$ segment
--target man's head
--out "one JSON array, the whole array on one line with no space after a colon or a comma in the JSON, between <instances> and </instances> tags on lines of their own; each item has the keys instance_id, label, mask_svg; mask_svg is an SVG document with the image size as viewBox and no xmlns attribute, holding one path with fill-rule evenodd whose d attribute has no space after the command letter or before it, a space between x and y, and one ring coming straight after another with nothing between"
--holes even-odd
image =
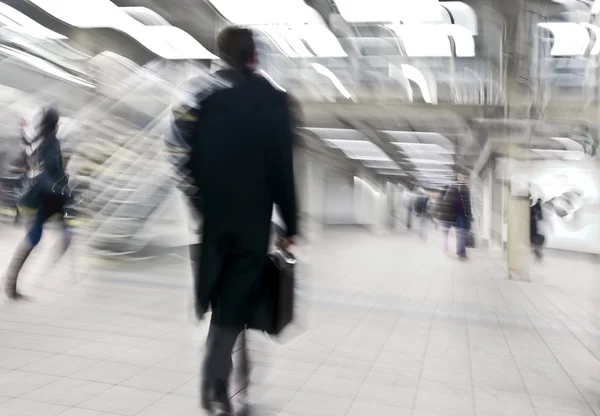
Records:
<instances>
[{"instance_id":1,"label":"man's head","mask_svg":"<svg viewBox=\"0 0 600 416\"><path fill-rule=\"evenodd\" d=\"M247 68L254 70L257 64L256 49L253 32L249 29L235 26L231 26L222 30L219 34L217 39L218 53L220 58L232 67L239 70Z\"/></svg>"},{"instance_id":2,"label":"man's head","mask_svg":"<svg viewBox=\"0 0 600 416\"><path fill-rule=\"evenodd\" d=\"M37 116L37 137L42 137L47 138L57 132L60 116L56 108L52 107L46 107L41 109L40 113Z\"/></svg>"},{"instance_id":3,"label":"man's head","mask_svg":"<svg viewBox=\"0 0 600 416\"><path fill-rule=\"evenodd\" d=\"M466 183L466 177L462 174L458 174L457 177L457 181L459 185L465 185Z\"/></svg>"}]
</instances>

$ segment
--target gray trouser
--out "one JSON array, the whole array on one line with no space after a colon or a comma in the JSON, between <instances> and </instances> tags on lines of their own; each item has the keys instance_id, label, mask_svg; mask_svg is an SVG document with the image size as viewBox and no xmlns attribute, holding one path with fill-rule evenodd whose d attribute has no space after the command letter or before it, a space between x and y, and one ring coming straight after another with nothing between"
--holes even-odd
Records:
<instances>
[{"instance_id":1,"label":"gray trouser","mask_svg":"<svg viewBox=\"0 0 600 416\"><path fill-rule=\"evenodd\" d=\"M235 384L244 386L248 384L250 368L247 355L245 329L241 328L229 327L231 328L224 328L211 324L209 331L203 367L203 381L213 384L217 382L228 382L233 368L233 363L232 356L236 343L239 339L239 353L240 357L239 370L238 372L236 362L236 379L238 374L241 380L231 380Z\"/></svg>"}]
</instances>

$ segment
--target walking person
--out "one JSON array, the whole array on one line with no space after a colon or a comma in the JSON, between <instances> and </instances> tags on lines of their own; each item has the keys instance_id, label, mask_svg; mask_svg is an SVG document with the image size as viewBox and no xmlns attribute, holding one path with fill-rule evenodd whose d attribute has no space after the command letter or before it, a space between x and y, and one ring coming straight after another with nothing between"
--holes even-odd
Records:
<instances>
[{"instance_id":1,"label":"walking person","mask_svg":"<svg viewBox=\"0 0 600 416\"><path fill-rule=\"evenodd\" d=\"M197 191L195 196L200 199L203 218L203 243L192 248L191 258L200 259L199 267L194 265L196 314L200 320L208 311L212 312L202 373L201 406L211 414L234 415L227 384L232 370L231 354L237 339L241 346L243 359L240 374L245 385L249 384L249 366L245 349L245 331L253 317L270 240L273 205L277 204L285 227L282 243L286 247L293 243L296 232L296 199L294 181L292 116L287 95L274 87L264 78L256 74L257 58L253 33L248 28L228 27L219 34L217 42L220 56L228 68L215 72L211 84L197 93L194 101L174 111L174 134L190 148L185 168ZM247 412L249 407L245 406L242 411Z\"/></svg>"},{"instance_id":2,"label":"walking person","mask_svg":"<svg viewBox=\"0 0 600 416\"><path fill-rule=\"evenodd\" d=\"M450 187L444 197L444 203L448 212L447 218L456 230L456 248L459 259L463 260L467 260L467 254L466 247L468 234L470 230L472 219L472 215L470 197L470 192L464 175L460 174L457 177L457 184Z\"/></svg>"},{"instance_id":3,"label":"walking person","mask_svg":"<svg viewBox=\"0 0 600 416\"><path fill-rule=\"evenodd\" d=\"M541 221L543 221L543 211L541 199L538 198L530 207L530 238L532 250L537 260L541 261L543 257L543 253L542 250L545 239L544 235L542 234L539 226Z\"/></svg>"},{"instance_id":4,"label":"walking person","mask_svg":"<svg viewBox=\"0 0 600 416\"><path fill-rule=\"evenodd\" d=\"M416 215L419 219L419 235L422 241L427 241L427 234L428 222L430 221L429 210L429 197L423 189L419 189L414 201L414 211Z\"/></svg>"},{"instance_id":5,"label":"walking person","mask_svg":"<svg viewBox=\"0 0 600 416\"><path fill-rule=\"evenodd\" d=\"M61 223L62 229L62 239L61 256L67 249L71 241L70 233L64 220L64 210L68 194L67 188L68 180L65 170L60 144L56 136L59 120L59 114L55 108L42 109L36 131L22 151L22 163L25 173L25 192L21 201L23 205L33 208L36 213L29 227L28 233L17 249L11 261L6 275L5 290L8 297L12 299L23 298L18 288L18 278L22 268L31 253L41 239L45 223L52 217L56 215Z\"/></svg>"}]
</instances>

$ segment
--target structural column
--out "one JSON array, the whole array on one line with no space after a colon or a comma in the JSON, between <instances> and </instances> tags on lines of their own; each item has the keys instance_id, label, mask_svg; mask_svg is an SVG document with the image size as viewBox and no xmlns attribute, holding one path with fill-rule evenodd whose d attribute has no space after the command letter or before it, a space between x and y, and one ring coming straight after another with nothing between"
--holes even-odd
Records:
<instances>
[{"instance_id":1,"label":"structural column","mask_svg":"<svg viewBox=\"0 0 600 416\"><path fill-rule=\"evenodd\" d=\"M323 227L324 194L325 166L322 160L322 156L302 149L296 161L298 205L300 216L299 223L300 231L309 242L313 242L318 241L322 233Z\"/></svg>"},{"instance_id":2,"label":"structural column","mask_svg":"<svg viewBox=\"0 0 600 416\"><path fill-rule=\"evenodd\" d=\"M507 245L507 256L509 277L514 280L529 280L529 267L531 259L530 242L530 213L529 190L529 175L525 165L528 157L527 152L515 143L510 143L509 149L511 167L510 191L507 207L508 238Z\"/></svg>"}]
</instances>

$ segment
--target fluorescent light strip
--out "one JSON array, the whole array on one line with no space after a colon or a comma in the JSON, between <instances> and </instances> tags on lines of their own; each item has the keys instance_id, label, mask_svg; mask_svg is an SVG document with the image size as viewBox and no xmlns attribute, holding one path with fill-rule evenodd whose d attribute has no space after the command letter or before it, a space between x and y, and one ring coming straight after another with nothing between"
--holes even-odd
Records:
<instances>
[{"instance_id":1,"label":"fluorescent light strip","mask_svg":"<svg viewBox=\"0 0 600 416\"><path fill-rule=\"evenodd\" d=\"M374 169L384 169L399 170L403 170L393 161L370 161L363 163L366 167Z\"/></svg>"},{"instance_id":2,"label":"fluorescent light strip","mask_svg":"<svg viewBox=\"0 0 600 416\"><path fill-rule=\"evenodd\" d=\"M401 64L401 68L404 74L407 79L411 80L417 84L421 90L422 95L425 102L431 104L437 104L437 97L432 97L427 81L424 76L422 72L415 67L411 65L405 64Z\"/></svg>"},{"instance_id":3,"label":"fluorescent light strip","mask_svg":"<svg viewBox=\"0 0 600 416\"><path fill-rule=\"evenodd\" d=\"M82 28L111 28L122 32L128 35L152 52L166 59L218 59L186 32L173 26L146 26L133 18L108 0L29 0L34 4L56 18L70 25Z\"/></svg>"},{"instance_id":4,"label":"fluorescent light strip","mask_svg":"<svg viewBox=\"0 0 600 416\"><path fill-rule=\"evenodd\" d=\"M585 153L581 151L562 150L544 149L533 149L534 152L543 156L546 155L551 157L554 156L561 159L576 160L580 160L585 157Z\"/></svg>"},{"instance_id":5,"label":"fluorescent light strip","mask_svg":"<svg viewBox=\"0 0 600 416\"><path fill-rule=\"evenodd\" d=\"M404 148L410 151L415 151L419 153L426 152L441 154L454 154L454 152L448 150L437 144L425 143L407 143L393 142L392 144L398 147Z\"/></svg>"},{"instance_id":6,"label":"fluorescent light strip","mask_svg":"<svg viewBox=\"0 0 600 416\"><path fill-rule=\"evenodd\" d=\"M581 25L586 28L594 32L595 38L595 42L593 46L590 51L590 55L595 56L600 54L600 27L597 26L593 24L585 22L582 22Z\"/></svg>"},{"instance_id":7,"label":"fluorescent light strip","mask_svg":"<svg viewBox=\"0 0 600 416\"><path fill-rule=\"evenodd\" d=\"M415 164L426 164L445 165L452 165L455 163L448 161L442 161L426 159L410 159L411 162Z\"/></svg>"},{"instance_id":8,"label":"fluorescent light strip","mask_svg":"<svg viewBox=\"0 0 600 416\"><path fill-rule=\"evenodd\" d=\"M379 174L389 176L408 176L407 174L403 172L398 170L384 169L379 169L375 171Z\"/></svg>"},{"instance_id":9,"label":"fluorescent light strip","mask_svg":"<svg viewBox=\"0 0 600 416\"><path fill-rule=\"evenodd\" d=\"M349 91L345 88L339 79L329 69L318 63L312 63L313 68L319 73L325 76L330 79L333 84L344 97L348 99L353 98Z\"/></svg>"},{"instance_id":10,"label":"fluorescent light strip","mask_svg":"<svg viewBox=\"0 0 600 416\"><path fill-rule=\"evenodd\" d=\"M399 21L412 22L435 22L441 20L441 11L438 0L421 0L417 1L411 0L334 0L335 3L341 15L347 22L354 23L374 23Z\"/></svg>"},{"instance_id":11,"label":"fluorescent light strip","mask_svg":"<svg viewBox=\"0 0 600 416\"><path fill-rule=\"evenodd\" d=\"M357 160L378 161L392 161L381 149L370 141L354 140L343 140L327 139L325 142L343 151L349 158Z\"/></svg>"},{"instance_id":12,"label":"fluorescent light strip","mask_svg":"<svg viewBox=\"0 0 600 416\"><path fill-rule=\"evenodd\" d=\"M9 29L33 36L34 37L42 39L48 39L61 40L68 38L43 26L19 11L9 6L4 3L0 3L0 21Z\"/></svg>"},{"instance_id":13,"label":"fluorescent light strip","mask_svg":"<svg viewBox=\"0 0 600 416\"><path fill-rule=\"evenodd\" d=\"M246 25L266 33L276 43L278 48L288 57L310 57L314 56L304 44L305 41L317 57L347 57L346 53L337 39L318 12L301 0L258 0L252 1L226 0L210 0L211 4L228 20L239 25Z\"/></svg>"},{"instance_id":14,"label":"fluorescent light strip","mask_svg":"<svg viewBox=\"0 0 600 416\"><path fill-rule=\"evenodd\" d=\"M96 87L92 84L74 76L52 65L48 62L42 59L13 48L1 45L0 46L0 51L19 59L37 69L49 75L89 88L93 88Z\"/></svg>"}]
</instances>

